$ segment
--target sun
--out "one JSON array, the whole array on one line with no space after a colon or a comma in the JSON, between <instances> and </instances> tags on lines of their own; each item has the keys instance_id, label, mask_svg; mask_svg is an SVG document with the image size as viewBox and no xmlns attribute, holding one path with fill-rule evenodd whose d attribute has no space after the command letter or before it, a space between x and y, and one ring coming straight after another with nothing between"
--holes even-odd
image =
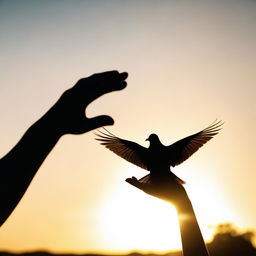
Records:
<instances>
[{"instance_id":1,"label":"sun","mask_svg":"<svg viewBox=\"0 0 256 256\"><path fill-rule=\"evenodd\" d=\"M181 248L178 220L175 208L172 205L158 199L150 196L139 190L124 182L115 188L103 204L101 210L100 209L99 224L102 238L105 248L109 248L110 251L151 251L164 252Z\"/></svg>"},{"instance_id":2,"label":"sun","mask_svg":"<svg viewBox=\"0 0 256 256\"><path fill-rule=\"evenodd\" d=\"M223 193L221 188L219 187L218 182L210 173L206 174L201 170L201 176L191 176L185 187L191 201L204 238L207 241L211 240L212 236L214 232L214 227L221 223L226 223L231 221L234 217L234 211L230 208L229 203L227 199L223 197ZM202 168L203 171L207 168ZM212 173L215 171L213 169Z\"/></svg>"},{"instance_id":3,"label":"sun","mask_svg":"<svg viewBox=\"0 0 256 256\"><path fill-rule=\"evenodd\" d=\"M113 189L104 202L99 212L99 227L102 241L105 249L112 252L115 251L122 252L126 251L161 252L166 252L172 250L181 249L181 243L178 219L176 211L173 205L148 195L141 191L124 182L120 182ZM210 240L214 231L212 227L222 222L227 222L231 217L231 211L226 206L225 202L221 196L220 191L218 191L213 179L211 185L202 182L204 177L196 178L191 178L185 186L191 201L204 238L206 242ZM137 168L128 166L127 170L121 169L120 176L122 181L130 175L132 169L133 174L138 173Z\"/></svg>"}]
</instances>

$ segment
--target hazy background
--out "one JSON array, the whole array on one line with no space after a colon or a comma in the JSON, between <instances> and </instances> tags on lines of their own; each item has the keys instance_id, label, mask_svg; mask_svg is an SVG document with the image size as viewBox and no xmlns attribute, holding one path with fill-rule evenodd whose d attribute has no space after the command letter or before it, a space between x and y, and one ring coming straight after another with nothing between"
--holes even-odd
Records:
<instances>
[{"instance_id":1,"label":"hazy background","mask_svg":"<svg viewBox=\"0 0 256 256\"><path fill-rule=\"evenodd\" d=\"M224 130L183 164L175 168L174 172L187 182L186 188L192 201L205 239L210 240L214 225L228 220L242 229L255 228L256 204L255 137L256 121L256 50L256 1L248 0L138 1L70 1L0 0L0 118L0 152L2 157L12 148L29 126L48 110L61 94L79 79L97 72L116 69L129 72L128 86L124 91L113 93L103 97L89 107L87 114L91 116L98 114L111 114L117 123L109 129L118 136L135 141L145 146L149 145L144 141L151 132L157 133L164 144L169 144L204 128L217 118L225 121ZM26 250L45 249L57 252L124 252L137 249L147 251L163 251L180 248L180 236L174 208L159 200L151 198L124 182L125 177L146 175L144 171L123 160L101 146L94 139L93 132L79 136L64 136L51 153L36 176L21 202L0 231L0 250L22 251Z\"/></svg>"}]
</instances>

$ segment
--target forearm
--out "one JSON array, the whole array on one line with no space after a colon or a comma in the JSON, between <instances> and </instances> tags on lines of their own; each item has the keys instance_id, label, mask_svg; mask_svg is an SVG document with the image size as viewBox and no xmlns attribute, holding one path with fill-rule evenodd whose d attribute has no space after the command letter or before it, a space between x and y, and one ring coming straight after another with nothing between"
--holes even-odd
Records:
<instances>
[{"instance_id":1,"label":"forearm","mask_svg":"<svg viewBox=\"0 0 256 256\"><path fill-rule=\"evenodd\" d=\"M186 256L209 256L208 252L201 233L196 217L191 203L188 197L186 196L183 201L183 204L179 207L177 209L179 217L180 230L183 250L183 255Z\"/></svg>"},{"instance_id":2,"label":"forearm","mask_svg":"<svg viewBox=\"0 0 256 256\"><path fill-rule=\"evenodd\" d=\"M81 134L106 125L112 125L114 121L110 116L102 115L91 118L86 117L85 113L88 105L97 98L107 93L124 89L127 83L125 81L128 75L126 72L120 73L117 71L110 71L96 74L89 77L80 79L73 87L64 92L60 98L56 103L42 118L29 128L17 145L5 156L0 161L0 226L5 221L22 197L40 166L53 148L61 136L65 134Z\"/></svg>"},{"instance_id":3,"label":"forearm","mask_svg":"<svg viewBox=\"0 0 256 256\"><path fill-rule=\"evenodd\" d=\"M175 206L178 214L180 227L180 231L183 251L183 256L209 256L208 252L201 233L192 205L186 192L184 188L181 184L174 180L170 180L162 181L162 183L152 183L142 182L143 177L142 179L138 180L134 177L126 179L128 183L142 190L150 195L154 196L160 199L167 201Z\"/></svg>"},{"instance_id":4,"label":"forearm","mask_svg":"<svg viewBox=\"0 0 256 256\"><path fill-rule=\"evenodd\" d=\"M28 129L21 139L11 151L0 160L0 225L2 225L16 206L24 194L37 171L49 153L53 148L57 142L61 135L54 129L52 129L51 125L47 118L47 115L45 115Z\"/></svg>"}]
</instances>

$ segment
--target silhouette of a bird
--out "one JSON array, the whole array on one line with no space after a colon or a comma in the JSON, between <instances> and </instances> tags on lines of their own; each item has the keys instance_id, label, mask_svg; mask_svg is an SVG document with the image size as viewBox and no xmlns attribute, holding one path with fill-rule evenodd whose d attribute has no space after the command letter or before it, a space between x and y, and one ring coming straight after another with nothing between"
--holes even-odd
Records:
<instances>
[{"instance_id":1,"label":"silhouette of a bird","mask_svg":"<svg viewBox=\"0 0 256 256\"><path fill-rule=\"evenodd\" d=\"M99 134L96 133L97 137L96 140L100 141L104 146L119 156L132 163L150 172L149 174L140 179L140 182L147 183L160 182L166 179L176 179L180 184L184 184L185 182L179 178L173 173L170 170L170 166L174 167L180 164L186 160L215 135L221 130L223 123L222 121L215 121L208 127L190 136L184 138L168 146L163 145L156 134L151 134L146 141L149 141L150 145L146 148L134 142L120 138L119 138L104 128L106 132L99 131Z\"/></svg>"}]
</instances>

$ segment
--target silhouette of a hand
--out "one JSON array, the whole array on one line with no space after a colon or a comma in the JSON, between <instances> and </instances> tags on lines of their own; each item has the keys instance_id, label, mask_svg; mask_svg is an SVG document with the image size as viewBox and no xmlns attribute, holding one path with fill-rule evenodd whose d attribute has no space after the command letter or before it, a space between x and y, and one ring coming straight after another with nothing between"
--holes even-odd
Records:
<instances>
[{"instance_id":1,"label":"silhouette of a hand","mask_svg":"<svg viewBox=\"0 0 256 256\"><path fill-rule=\"evenodd\" d=\"M147 182L147 175L139 180L134 177L126 179L128 183L145 192L153 196L171 203L175 206L177 211L180 228L181 242L182 240L183 256L209 256L207 248L205 244L197 221L192 205L188 196L182 184L180 184L177 180L173 179L167 179L152 183L152 179L150 182Z\"/></svg>"},{"instance_id":2,"label":"silhouette of a hand","mask_svg":"<svg viewBox=\"0 0 256 256\"><path fill-rule=\"evenodd\" d=\"M64 92L60 98L47 113L31 126L12 150L0 159L0 206L1 210L0 217L0 226L2 225L14 209L22 197L39 168L47 156L56 144L62 135L67 134L81 134L104 125L110 125L114 123L112 118L104 115L91 118L86 117L85 111L87 106L94 100L103 95L109 92L121 90L127 86L125 80L128 76L127 72L121 73L117 71L110 71L102 73L95 74L87 78L80 79L72 88Z\"/></svg>"},{"instance_id":3,"label":"silhouette of a hand","mask_svg":"<svg viewBox=\"0 0 256 256\"><path fill-rule=\"evenodd\" d=\"M89 77L80 79L72 88L64 92L63 94L53 107L46 114L47 118L51 124L61 135L66 134L81 134L100 127L102 126L115 124L113 120L110 116L103 115L90 118L86 117L85 111L87 106L93 101L99 97L107 93L124 89L126 85L125 79L129 76L126 72L120 73L117 71L111 71L95 74Z\"/></svg>"},{"instance_id":4,"label":"silhouette of a hand","mask_svg":"<svg viewBox=\"0 0 256 256\"><path fill-rule=\"evenodd\" d=\"M141 181L143 178L139 180L135 177L131 177L133 178L127 178L126 181L127 182L132 185L148 194L158 198L169 202L175 205L175 206L178 210L180 207L187 198L187 196L186 192L184 188L178 181L173 179L165 180L162 181L154 184L151 182L146 183Z\"/></svg>"}]
</instances>

